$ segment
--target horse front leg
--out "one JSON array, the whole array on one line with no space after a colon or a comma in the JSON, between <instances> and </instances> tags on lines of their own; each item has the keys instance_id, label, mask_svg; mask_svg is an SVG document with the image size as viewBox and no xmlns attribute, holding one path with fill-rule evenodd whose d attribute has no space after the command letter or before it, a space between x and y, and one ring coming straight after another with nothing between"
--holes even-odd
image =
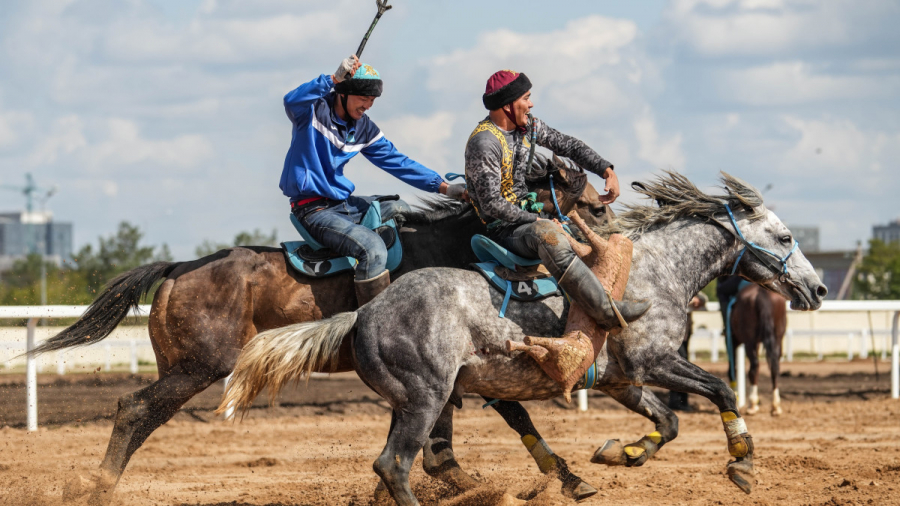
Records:
<instances>
[{"instance_id":1,"label":"horse front leg","mask_svg":"<svg viewBox=\"0 0 900 506\"><path fill-rule=\"evenodd\" d=\"M536 429L526 409L517 401L501 401L492 404L493 408L500 414L509 426L519 434L521 440L538 466L539 470L545 474L555 473L562 483L562 490L563 494L577 501L590 497L598 493L598 490L570 471L565 460L555 454ZM490 403L495 399L483 398Z\"/></svg>"},{"instance_id":2,"label":"horse front leg","mask_svg":"<svg viewBox=\"0 0 900 506\"><path fill-rule=\"evenodd\" d=\"M743 419L737 410L735 394L725 382L715 376L675 354L671 354L655 361L658 365L645 373L644 384L705 396L718 407L728 442L728 451L735 459L727 464L727 473L732 482L748 495L752 490L753 470L753 442Z\"/></svg>"},{"instance_id":3,"label":"horse front leg","mask_svg":"<svg viewBox=\"0 0 900 506\"><path fill-rule=\"evenodd\" d=\"M629 409L653 421L656 429L653 433L646 435L636 442L624 445L617 439L607 440L593 455L591 462L611 466L640 467L664 445L678 436L678 417L654 394L648 388L629 385L614 385L601 387L602 391Z\"/></svg>"}]
</instances>

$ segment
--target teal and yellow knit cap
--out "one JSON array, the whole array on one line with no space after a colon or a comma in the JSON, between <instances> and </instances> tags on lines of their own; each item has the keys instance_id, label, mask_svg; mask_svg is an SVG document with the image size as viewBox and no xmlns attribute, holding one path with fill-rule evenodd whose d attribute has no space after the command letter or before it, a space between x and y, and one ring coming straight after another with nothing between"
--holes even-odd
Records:
<instances>
[{"instance_id":1,"label":"teal and yellow knit cap","mask_svg":"<svg viewBox=\"0 0 900 506\"><path fill-rule=\"evenodd\" d=\"M362 64L352 77L336 84L334 88L337 93L349 95L356 95L377 97L381 96L383 89L383 83L377 70L367 64Z\"/></svg>"}]
</instances>

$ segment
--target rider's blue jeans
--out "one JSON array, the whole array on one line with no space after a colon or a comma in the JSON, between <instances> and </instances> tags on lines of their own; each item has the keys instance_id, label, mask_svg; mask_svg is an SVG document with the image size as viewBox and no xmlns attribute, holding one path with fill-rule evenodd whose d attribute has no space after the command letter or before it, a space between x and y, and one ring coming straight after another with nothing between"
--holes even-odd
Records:
<instances>
[{"instance_id":1,"label":"rider's blue jeans","mask_svg":"<svg viewBox=\"0 0 900 506\"><path fill-rule=\"evenodd\" d=\"M401 200L377 202L374 197L361 197L351 196L343 202L323 201L321 205L315 205L295 211L295 216L310 234L314 238L324 246L343 256L349 256L357 259L355 279L359 281L370 279L382 273L386 269L387 250L383 240L373 231L359 224L371 205L380 205L383 222L396 216L410 211L409 205Z\"/></svg>"},{"instance_id":2,"label":"rider's blue jeans","mask_svg":"<svg viewBox=\"0 0 900 506\"><path fill-rule=\"evenodd\" d=\"M503 227L489 234L490 238L517 255L531 259L540 259L549 272L558 280L570 265L577 258L564 233L559 225L547 219L521 225Z\"/></svg>"}]
</instances>

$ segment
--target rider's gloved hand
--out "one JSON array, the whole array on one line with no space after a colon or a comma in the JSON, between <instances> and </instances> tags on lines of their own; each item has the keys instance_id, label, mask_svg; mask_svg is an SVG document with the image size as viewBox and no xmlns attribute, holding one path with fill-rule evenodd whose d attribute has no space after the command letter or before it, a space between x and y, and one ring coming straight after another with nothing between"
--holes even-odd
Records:
<instances>
[{"instance_id":1,"label":"rider's gloved hand","mask_svg":"<svg viewBox=\"0 0 900 506\"><path fill-rule=\"evenodd\" d=\"M351 56L343 60L335 72L332 77L334 82L337 83L343 81L352 77L361 65L356 55L351 55Z\"/></svg>"},{"instance_id":2,"label":"rider's gloved hand","mask_svg":"<svg viewBox=\"0 0 900 506\"><path fill-rule=\"evenodd\" d=\"M461 184L449 184L443 193L448 197L459 201L468 202L468 194L465 185Z\"/></svg>"}]
</instances>

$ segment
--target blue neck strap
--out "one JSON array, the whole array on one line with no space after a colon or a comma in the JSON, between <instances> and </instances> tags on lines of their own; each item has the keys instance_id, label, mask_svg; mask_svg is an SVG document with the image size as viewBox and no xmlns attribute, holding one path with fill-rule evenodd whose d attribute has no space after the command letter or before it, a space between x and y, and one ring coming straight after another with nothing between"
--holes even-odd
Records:
<instances>
[{"instance_id":1,"label":"blue neck strap","mask_svg":"<svg viewBox=\"0 0 900 506\"><path fill-rule=\"evenodd\" d=\"M553 201L554 206L556 210L558 217L559 222L567 222L571 220L568 217L562 214L556 195L555 190L553 176L554 175L550 174L549 178L551 194Z\"/></svg>"}]
</instances>

